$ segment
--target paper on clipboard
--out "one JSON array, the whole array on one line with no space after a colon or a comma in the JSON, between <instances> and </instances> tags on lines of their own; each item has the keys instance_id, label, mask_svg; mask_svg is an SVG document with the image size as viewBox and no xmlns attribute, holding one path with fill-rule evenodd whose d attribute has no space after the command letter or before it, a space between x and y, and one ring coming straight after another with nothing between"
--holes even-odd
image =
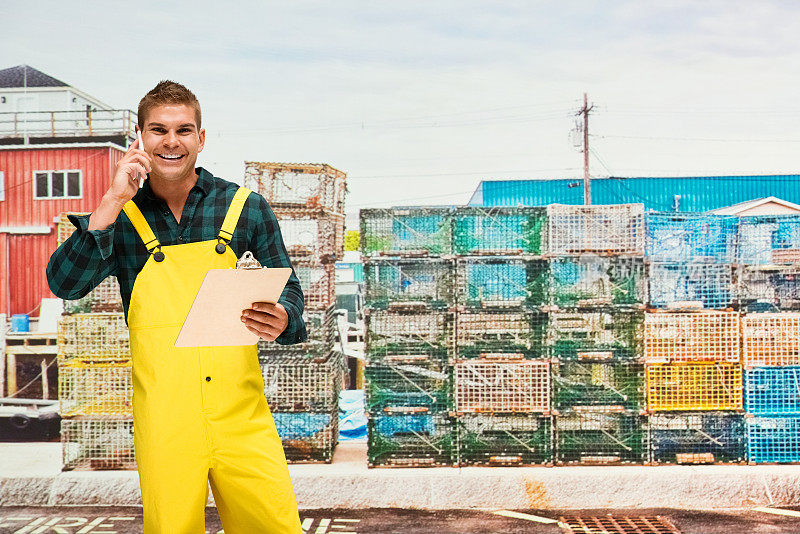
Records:
<instances>
[{"instance_id":1,"label":"paper on clipboard","mask_svg":"<svg viewBox=\"0 0 800 534\"><path fill-rule=\"evenodd\" d=\"M232 269L211 269L207 273L176 340L174 347L232 346L256 344L259 338L247 329L241 319L242 311L252 307L253 302L265 302L276 303L291 273L289 268Z\"/></svg>"}]
</instances>

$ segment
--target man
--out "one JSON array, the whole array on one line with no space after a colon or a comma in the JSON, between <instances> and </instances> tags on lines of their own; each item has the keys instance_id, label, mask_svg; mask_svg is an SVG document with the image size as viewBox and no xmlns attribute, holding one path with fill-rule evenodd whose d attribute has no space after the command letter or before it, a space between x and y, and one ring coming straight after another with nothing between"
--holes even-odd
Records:
<instances>
[{"instance_id":1,"label":"man","mask_svg":"<svg viewBox=\"0 0 800 534\"><path fill-rule=\"evenodd\" d=\"M199 103L193 93L176 82L162 81L141 100L138 110L138 128L143 146L137 140L120 160L108 190L91 216L69 217L78 230L53 254L46 269L51 290L62 299L80 299L110 274L118 278L129 330L133 371L134 442L142 496L145 534L204 534L204 516L209 481L226 534L301 533L298 510L281 443L263 393L263 382L255 346L176 348L173 344L208 269L235 267L237 258L249 249L264 267L291 267L275 217L264 198L193 165L205 142ZM277 304L256 303L240 317L248 329L268 341L291 345L307 338L302 316L304 298L294 271ZM140 190L138 177L148 175Z\"/></svg>"}]
</instances>

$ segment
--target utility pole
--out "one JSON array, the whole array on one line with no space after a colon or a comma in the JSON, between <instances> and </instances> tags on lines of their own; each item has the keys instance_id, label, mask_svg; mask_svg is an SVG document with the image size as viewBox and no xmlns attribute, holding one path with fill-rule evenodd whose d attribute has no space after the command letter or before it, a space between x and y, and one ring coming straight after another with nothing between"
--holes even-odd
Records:
<instances>
[{"instance_id":1,"label":"utility pole","mask_svg":"<svg viewBox=\"0 0 800 534\"><path fill-rule=\"evenodd\" d=\"M591 205L591 185L589 173L589 128L588 124L589 114L592 110L594 106L588 107L587 93L583 93L583 107L576 115L583 115L583 143L584 165L584 205Z\"/></svg>"}]
</instances>

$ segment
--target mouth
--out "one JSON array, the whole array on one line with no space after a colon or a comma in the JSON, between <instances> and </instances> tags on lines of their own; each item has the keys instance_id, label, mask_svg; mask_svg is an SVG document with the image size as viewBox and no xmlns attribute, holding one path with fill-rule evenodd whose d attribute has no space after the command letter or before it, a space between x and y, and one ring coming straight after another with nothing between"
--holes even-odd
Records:
<instances>
[{"instance_id":1,"label":"mouth","mask_svg":"<svg viewBox=\"0 0 800 534\"><path fill-rule=\"evenodd\" d=\"M174 162L181 161L185 156L186 155L169 154L156 154L157 157L165 161L172 162Z\"/></svg>"}]
</instances>

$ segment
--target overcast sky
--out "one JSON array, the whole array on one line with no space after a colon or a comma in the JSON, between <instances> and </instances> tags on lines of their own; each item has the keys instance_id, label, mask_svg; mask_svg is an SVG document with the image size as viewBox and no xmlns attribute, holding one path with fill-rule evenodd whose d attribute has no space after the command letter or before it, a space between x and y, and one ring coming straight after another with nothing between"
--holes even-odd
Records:
<instances>
[{"instance_id":1,"label":"overcast sky","mask_svg":"<svg viewBox=\"0 0 800 534\"><path fill-rule=\"evenodd\" d=\"M324 2L297 1L151 2L3 0L0 4L1 68L27 63L115 107L136 109L139 99L163 77L186 83L200 98L208 143L198 162L218 175L241 183L244 160L326 162L348 173L348 212L355 215L359 208L397 205L466 203L481 179L563 178L582 177L582 157L570 136L584 91L595 106L590 119L592 176L651 176L798 173L800 60L800 3L763 0L587 2L484 1Z\"/></svg>"}]
</instances>

